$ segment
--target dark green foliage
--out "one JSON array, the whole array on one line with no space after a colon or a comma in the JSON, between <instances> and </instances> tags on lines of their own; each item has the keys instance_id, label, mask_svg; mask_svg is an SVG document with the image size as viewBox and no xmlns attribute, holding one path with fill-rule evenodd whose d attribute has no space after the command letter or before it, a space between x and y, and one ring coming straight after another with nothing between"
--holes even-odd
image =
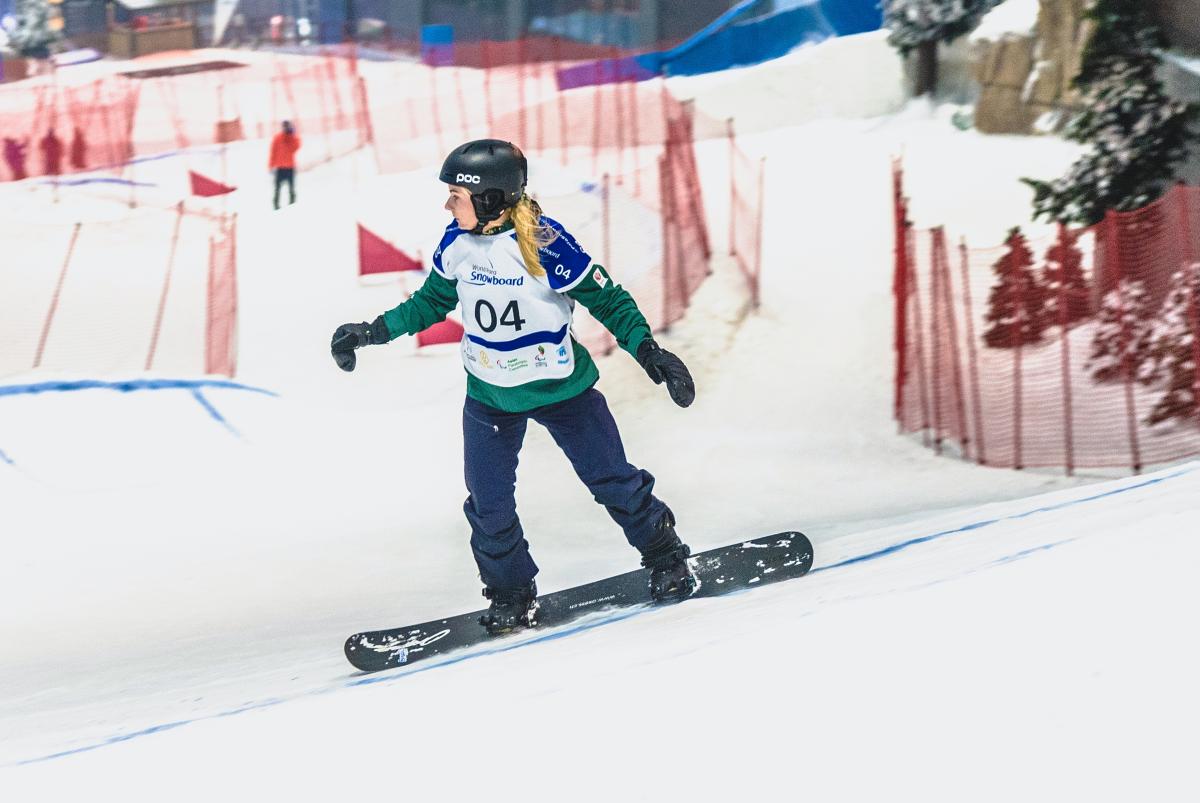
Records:
<instances>
[{"instance_id":1,"label":"dark green foliage","mask_svg":"<svg viewBox=\"0 0 1200 803\"><path fill-rule=\"evenodd\" d=\"M1096 28L1083 54L1081 71L1074 82L1083 94L1084 110L1067 126L1066 137L1088 146L1085 154L1060 178L1049 182L1033 179L1021 179L1035 190L1034 217L1090 225L1101 221L1108 210L1128 211L1139 208L1158 198L1174 177L1175 166L1184 159L1198 138L1194 127L1200 120L1200 108L1168 98L1157 74L1166 40L1142 0L1097 0L1087 15Z\"/></svg>"}]
</instances>

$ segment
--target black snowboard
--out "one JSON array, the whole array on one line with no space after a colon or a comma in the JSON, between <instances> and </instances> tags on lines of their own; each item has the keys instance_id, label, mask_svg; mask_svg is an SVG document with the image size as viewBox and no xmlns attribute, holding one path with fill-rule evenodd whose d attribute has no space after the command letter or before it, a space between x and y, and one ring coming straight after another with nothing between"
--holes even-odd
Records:
<instances>
[{"instance_id":1,"label":"black snowboard","mask_svg":"<svg viewBox=\"0 0 1200 803\"><path fill-rule=\"evenodd\" d=\"M799 532L784 532L698 553L689 560L700 584L690 598L715 596L802 576L808 572L813 562L813 548L808 538ZM345 642L345 656L358 669L371 672L398 667L506 636L490 637L480 623L483 610L399 628L356 633ZM562 625L596 611L650 604L648 569L640 569L537 597L533 628L540 629ZM529 630L520 630L506 635L517 636Z\"/></svg>"}]
</instances>

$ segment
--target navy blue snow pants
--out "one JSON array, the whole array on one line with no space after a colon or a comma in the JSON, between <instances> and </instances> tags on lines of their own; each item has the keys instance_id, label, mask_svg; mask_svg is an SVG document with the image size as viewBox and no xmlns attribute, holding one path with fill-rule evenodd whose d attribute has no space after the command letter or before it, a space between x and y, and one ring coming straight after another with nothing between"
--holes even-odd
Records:
<instances>
[{"instance_id":1,"label":"navy blue snow pants","mask_svg":"<svg viewBox=\"0 0 1200 803\"><path fill-rule=\"evenodd\" d=\"M464 408L465 479L469 494L463 508L472 530L471 545L484 585L493 588L513 588L526 585L538 573L516 512L515 485L518 457L529 418L546 427L595 498L623 530L629 543L637 549L647 544L667 510L666 505L652 494L654 476L629 464L615 422L601 393L593 388L571 399L520 413L506 413L467 397Z\"/></svg>"}]
</instances>

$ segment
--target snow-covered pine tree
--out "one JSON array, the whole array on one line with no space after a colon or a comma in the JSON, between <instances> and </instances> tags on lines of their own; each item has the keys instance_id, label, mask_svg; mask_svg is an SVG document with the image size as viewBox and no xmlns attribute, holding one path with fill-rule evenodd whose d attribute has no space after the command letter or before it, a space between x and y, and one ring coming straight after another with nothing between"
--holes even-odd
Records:
<instances>
[{"instance_id":1,"label":"snow-covered pine tree","mask_svg":"<svg viewBox=\"0 0 1200 803\"><path fill-rule=\"evenodd\" d=\"M919 96L936 91L938 78L938 44L944 42L949 42L973 29L985 13L1001 0L881 0L885 27L890 32L888 41L906 57L914 50L918 54L915 94Z\"/></svg>"},{"instance_id":2,"label":"snow-covered pine tree","mask_svg":"<svg viewBox=\"0 0 1200 803\"><path fill-rule=\"evenodd\" d=\"M1039 342L1048 323L1046 311L1046 291L1033 267L1033 255L1019 226L1011 229L1005 243L1008 251L992 266L998 280L989 293L989 308L984 318L990 325L983 335L986 345L996 348L1009 348Z\"/></svg>"},{"instance_id":3,"label":"snow-covered pine tree","mask_svg":"<svg viewBox=\"0 0 1200 803\"><path fill-rule=\"evenodd\" d=\"M1086 15L1096 27L1085 49L1075 85L1082 91L1084 110L1067 125L1066 138L1088 145L1086 152L1061 178L1048 182L1032 179L1022 179L1035 190L1033 217L1089 225L1099 222L1108 210L1130 210L1140 208L1158 197L1173 178L1175 166L1187 156L1189 148L1199 141L1193 126L1200 118L1200 107L1168 98L1157 73L1167 41L1155 22L1145 0L1095 0Z\"/></svg>"},{"instance_id":4,"label":"snow-covered pine tree","mask_svg":"<svg viewBox=\"0 0 1200 803\"><path fill-rule=\"evenodd\" d=\"M1046 252L1041 281L1046 293L1046 320L1051 325L1064 324L1068 326L1091 315L1090 288L1082 267L1083 255L1078 245L1082 230L1073 231L1064 227L1060 236ZM1060 299L1064 309L1060 311Z\"/></svg>"},{"instance_id":5,"label":"snow-covered pine tree","mask_svg":"<svg viewBox=\"0 0 1200 803\"><path fill-rule=\"evenodd\" d=\"M1117 286L1103 296L1087 366L1096 380L1105 382L1123 380L1125 369L1122 359L1123 352L1128 355L1130 376L1143 384L1152 382L1155 375L1154 344L1155 337L1152 302L1144 281L1136 279L1122 279Z\"/></svg>"},{"instance_id":6,"label":"snow-covered pine tree","mask_svg":"<svg viewBox=\"0 0 1200 803\"><path fill-rule=\"evenodd\" d=\"M50 7L47 0L16 0L15 9L16 26L11 35L10 45L20 56L28 58L48 58L50 54L49 46L59 40L59 34L50 29Z\"/></svg>"},{"instance_id":7,"label":"snow-covered pine tree","mask_svg":"<svg viewBox=\"0 0 1200 803\"><path fill-rule=\"evenodd\" d=\"M1171 288L1155 327L1153 341L1154 378L1165 382L1165 391L1145 420L1151 425L1174 419L1200 421L1200 399L1197 395L1200 379L1197 373L1197 319L1200 315L1200 262L1174 274Z\"/></svg>"}]
</instances>

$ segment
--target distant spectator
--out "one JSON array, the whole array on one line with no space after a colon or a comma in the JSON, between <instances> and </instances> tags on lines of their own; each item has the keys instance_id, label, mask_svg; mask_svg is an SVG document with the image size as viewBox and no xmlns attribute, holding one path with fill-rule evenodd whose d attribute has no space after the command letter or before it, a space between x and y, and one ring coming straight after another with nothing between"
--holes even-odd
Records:
<instances>
[{"instance_id":1,"label":"distant spectator","mask_svg":"<svg viewBox=\"0 0 1200 803\"><path fill-rule=\"evenodd\" d=\"M226 38L228 44L239 46L245 44L247 38L247 29L245 15L239 11L233 14L231 19Z\"/></svg>"},{"instance_id":2,"label":"distant spectator","mask_svg":"<svg viewBox=\"0 0 1200 803\"><path fill-rule=\"evenodd\" d=\"M20 142L14 138L5 137L3 141L3 155L14 180L22 180L28 177L25 164L28 141Z\"/></svg>"},{"instance_id":3,"label":"distant spectator","mask_svg":"<svg viewBox=\"0 0 1200 803\"><path fill-rule=\"evenodd\" d=\"M73 133L73 137L70 148L70 163L73 168L77 169L83 169L87 167L87 146L84 133L77 125Z\"/></svg>"},{"instance_id":4,"label":"distant spectator","mask_svg":"<svg viewBox=\"0 0 1200 803\"><path fill-rule=\"evenodd\" d=\"M42 154L44 175L60 175L62 171L62 158L65 150L63 141L58 137L53 129L49 129L46 135L40 140L39 145Z\"/></svg>"},{"instance_id":5,"label":"distant spectator","mask_svg":"<svg viewBox=\"0 0 1200 803\"><path fill-rule=\"evenodd\" d=\"M269 170L274 171L275 178L273 203L275 209L279 209L279 199L281 187L284 182L288 183L290 203L294 204L296 200L295 179L295 155L301 145L300 139L295 133L291 121L284 121L280 132L276 134L271 143L269 159Z\"/></svg>"}]
</instances>

